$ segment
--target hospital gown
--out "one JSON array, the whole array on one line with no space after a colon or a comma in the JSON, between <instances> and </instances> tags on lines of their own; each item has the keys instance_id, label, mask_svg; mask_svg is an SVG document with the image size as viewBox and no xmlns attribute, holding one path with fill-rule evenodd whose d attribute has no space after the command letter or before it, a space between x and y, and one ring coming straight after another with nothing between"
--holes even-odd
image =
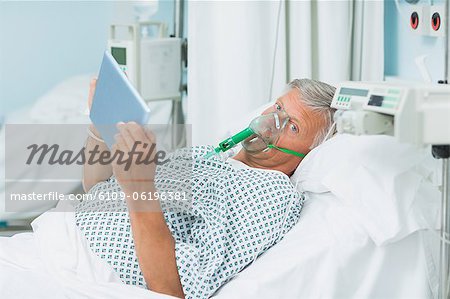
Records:
<instances>
[{"instance_id":1,"label":"hospital gown","mask_svg":"<svg viewBox=\"0 0 450 299\"><path fill-rule=\"evenodd\" d=\"M263 253L279 241L297 223L304 200L303 194L298 192L285 174L277 171L252 168L236 160L224 161L215 157L204 159L204 155L212 150L212 147L201 146L177 151L171 156L168 163L158 166L155 177L155 186L158 191L185 192L192 199L187 206L161 203L166 222L175 240L175 253L179 276L186 298L207 298L214 294L221 286L255 260L257 256ZM85 235L91 249L110 264L124 283L146 287L135 253L130 222L125 200L101 200L94 195L92 200L85 200L76 207L76 224ZM112 176L108 181L96 184L88 194L119 193L120 187Z\"/></svg>"}]
</instances>

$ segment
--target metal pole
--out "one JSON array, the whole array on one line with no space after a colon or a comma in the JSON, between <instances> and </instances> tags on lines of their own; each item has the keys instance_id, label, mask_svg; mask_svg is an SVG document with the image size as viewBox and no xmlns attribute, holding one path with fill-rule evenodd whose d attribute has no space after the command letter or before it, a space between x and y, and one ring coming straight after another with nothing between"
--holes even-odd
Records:
<instances>
[{"instance_id":1,"label":"metal pole","mask_svg":"<svg viewBox=\"0 0 450 299\"><path fill-rule=\"evenodd\" d=\"M183 83L181 77L179 90L180 94L178 98L172 100L172 144L174 148L178 146L184 146L184 144L181 144L182 137L186 132L182 131L182 129L178 124L184 124L184 118L182 106L182 87ZM185 0L175 0L174 28L175 36L173 37L179 38L183 38L184 34L184 10ZM181 71L181 76L183 76L183 68L182 64L180 65Z\"/></svg>"},{"instance_id":2,"label":"metal pole","mask_svg":"<svg viewBox=\"0 0 450 299\"><path fill-rule=\"evenodd\" d=\"M134 59L138 61L140 61L141 49L141 26L138 22L137 24L130 26L129 29L132 33L134 43L135 47L135 55ZM136 83L136 87L139 92L142 92L141 85L142 87L141 76L141 68L140 63L135 63L136 67L135 72Z\"/></svg>"},{"instance_id":3,"label":"metal pole","mask_svg":"<svg viewBox=\"0 0 450 299\"><path fill-rule=\"evenodd\" d=\"M290 56L290 9L290 5L289 0L285 0L285 25L286 29L285 33L286 41L286 83L289 83L291 79L291 75Z\"/></svg>"},{"instance_id":4,"label":"metal pole","mask_svg":"<svg viewBox=\"0 0 450 299\"><path fill-rule=\"evenodd\" d=\"M175 8L175 37L179 37L182 38L184 34L184 7L185 3L184 0L176 0L175 3L176 7Z\"/></svg>"},{"instance_id":5,"label":"metal pole","mask_svg":"<svg viewBox=\"0 0 450 299\"><path fill-rule=\"evenodd\" d=\"M449 200L450 194L450 166L449 158L443 159L443 168L442 179L443 186L442 193L441 216L440 262L439 279L439 290L438 299L450 299L450 243L450 205ZM445 18L446 22L445 33L445 60L444 83L449 84L449 45L450 39L449 35L450 31L450 23L448 22L450 15L450 0L445 0Z\"/></svg>"},{"instance_id":6,"label":"metal pole","mask_svg":"<svg viewBox=\"0 0 450 299\"><path fill-rule=\"evenodd\" d=\"M442 175L443 181L441 213L441 230L440 237L441 235L440 246L440 264L439 277L440 275L439 284L439 299L450 299L449 289L450 290L449 272L450 266L450 243L450 206L449 202L450 182L450 160L447 158L442 160L443 162L443 171Z\"/></svg>"}]
</instances>

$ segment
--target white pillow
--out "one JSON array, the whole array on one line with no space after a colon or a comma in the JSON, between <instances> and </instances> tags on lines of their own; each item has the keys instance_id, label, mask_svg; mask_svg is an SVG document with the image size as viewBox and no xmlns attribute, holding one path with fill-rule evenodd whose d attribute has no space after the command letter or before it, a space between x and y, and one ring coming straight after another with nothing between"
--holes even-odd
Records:
<instances>
[{"instance_id":1,"label":"white pillow","mask_svg":"<svg viewBox=\"0 0 450 299\"><path fill-rule=\"evenodd\" d=\"M439 161L432 158L430 148L417 148L411 145L398 143L393 137L385 136L354 136L342 134L334 137L312 151L308 154L291 177L291 181L300 190L316 193L331 192L341 200L343 205L355 211L355 217L368 233L377 245L395 241L417 230L435 226L439 209L440 193L437 187L436 175L439 175Z\"/></svg>"},{"instance_id":2,"label":"white pillow","mask_svg":"<svg viewBox=\"0 0 450 299\"><path fill-rule=\"evenodd\" d=\"M373 136L356 136L345 134L338 134L318 147L313 150L305 157L291 177L291 182L305 188L304 190L318 193L330 191L330 187L335 186L332 179L337 176L346 182L346 178L342 176L344 170L351 173L359 166L364 167L383 177L384 180L392 179L397 175L406 171L413 169L421 174L421 176L431 179L435 182L436 173L437 161L431 157L431 150L427 147L419 148L412 145L397 142L393 137L381 135Z\"/></svg>"}]
</instances>

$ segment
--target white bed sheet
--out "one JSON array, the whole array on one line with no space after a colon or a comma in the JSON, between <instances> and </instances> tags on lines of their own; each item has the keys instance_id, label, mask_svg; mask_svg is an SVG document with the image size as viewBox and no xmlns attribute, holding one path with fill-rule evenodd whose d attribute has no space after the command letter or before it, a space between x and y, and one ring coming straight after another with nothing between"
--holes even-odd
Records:
<instances>
[{"instance_id":1,"label":"white bed sheet","mask_svg":"<svg viewBox=\"0 0 450 299\"><path fill-rule=\"evenodd\" d=\"M364 230L357 226L337 198L330 193L310 194L303 210L301 220L282 241L260 257L250 266L219 290L214 299L247 298L431 298L436 284L436 273L434 263L429 251L424 250L424 232L416 232L397 242L382 246L376 246ZM153 292L122 284L110 266L91 252L84 238L76 226L73 212L47 212L33 222L34 233L19 234L10 238L0 238L0 292L3 298L104 298L171 298Z\"/></svg>"},{"instance_id":2,"label":"white bed sheet","mask_svg":"<svg viewBox=\"0 0 450 299\"><path fill-rule=\"evenodd\" d=\"M84 238L76 226L74 212L46 212L35 220L32 224L34 232L18 234L12 237L0 237L0 293L2 298L43 298L47 299L58 298L144 298L148 299L173 298L140 288L124 285L109 265L91 252Z\"/></svg>"}]
</instances>

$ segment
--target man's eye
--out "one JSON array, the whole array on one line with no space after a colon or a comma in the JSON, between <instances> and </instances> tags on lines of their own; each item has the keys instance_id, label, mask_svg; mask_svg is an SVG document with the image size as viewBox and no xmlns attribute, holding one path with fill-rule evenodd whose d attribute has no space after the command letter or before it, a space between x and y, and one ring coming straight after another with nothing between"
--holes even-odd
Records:
<instances>
[{"instance_id":1,"label":"man's eye","mask_svg":"<svg viewBox=\"0 0 450 299\"><path fill-rule=\"evenodd\" d=\"M294 124L290 124L290 129L293 133L297 133L298 131L298 129L296 125Z\"/></svg>"},{"instance_id":2,"label":"man's eye","mask_svg":"<svg viewBox=\"0 0 450 299\"><path fill-rule=\"evenodd\" d=\"M282 108L279 104L275 104L275 109L279 111L283 110L282 109Z\"/></svg>"}]
</instances>

